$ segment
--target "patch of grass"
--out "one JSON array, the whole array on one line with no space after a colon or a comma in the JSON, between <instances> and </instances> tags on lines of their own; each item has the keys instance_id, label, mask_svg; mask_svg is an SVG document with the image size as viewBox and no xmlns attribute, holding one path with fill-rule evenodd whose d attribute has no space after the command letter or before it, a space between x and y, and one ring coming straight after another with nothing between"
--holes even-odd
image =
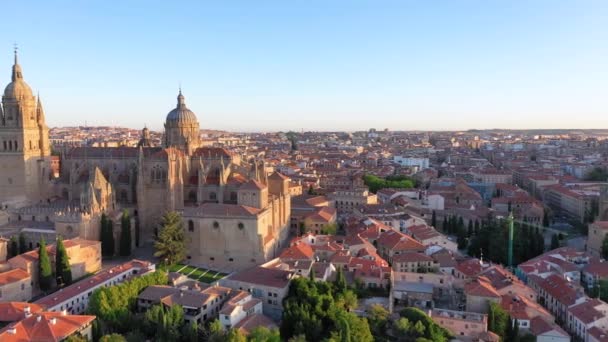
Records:
<instances>
[{"instance_id":1,"label":"patch of grass","mask_svg":"<svg viewBox=\"0 0 608 342\"><path fill-rule=\"evenodd\" d=\"M170 267L169 270L172 272L178 272L189 277L191 279L200 281L206 283L211 283L216 281L226 276L226 274L219 272L209 270L188 265L177 264Z\"/></svg>"}]
</instances>

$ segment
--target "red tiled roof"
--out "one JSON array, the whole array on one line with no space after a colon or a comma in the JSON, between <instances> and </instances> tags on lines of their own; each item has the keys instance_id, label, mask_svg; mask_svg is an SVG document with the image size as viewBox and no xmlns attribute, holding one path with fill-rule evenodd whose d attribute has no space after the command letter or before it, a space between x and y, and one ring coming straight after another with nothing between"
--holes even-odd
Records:
<instances>
[{"instance_id":1,"label":"red tiled roof","mask_svg":"<svg viewBox=\"0 0 608 342\"><path fill-rule=\"evenodd\" d=\"M393 251L424 251L425 249L424 245L415 240L411 237L391 229L381 234L377 241L378 245L381 245Z\"/></svg>"},{"instance_id":2,"label":"red tiled roof","mask_svg":"<svg viewBox=\"0 0 608 342\"><path fill-rule=\"evenodd\" d=\"M487 279L488 278L482 277L478 277L469 283L465 284L464 291L466 295L476 296L481 297L498 298L502 297L500 295Z\"/></svg>"},{"instance_id":3,"label":"red tiled roof","mask_svg":"<svg viewBox=\"0 0 608 342\"><path fill-rule=\"evenodd\" d=\"M47 341L61 341L90 324L95 320L96 316L80 315L65 315L59 312L45 312L35 314L18 322L9 324L0 331L0 340L4 342Z\"/></svg>"},{"instance_id":4,"label":"red tiled roof","mask_svg":"<svg viewBox=\"0 0 608 342\"><path fill-rule=\"evenodd\" d=\"M281 253L280 258L288 260L312 260L314 256L314 252L312 248L307 243L299 242L287 248Z\"/></svg>"},{"instance_id":5,"label":"red tiled roof","mask_svg":"<svg viewBox=\"0 0 608 342\"><path fill-rule=\"evenodd\" d=\"M283 270L260 267L256 267L233 274L226 279L242 282L267 286L277 288L284 288L288 286L293 273L293 272Z\"/></svg>"},{"instance_id":6,"label":"red tiled roof","mask_svg":"<svg viewBox=\"0 0 608 342\"><path fill-rule=\"evenodd\" d=\"M22 319L26 317L25 313L28 308L30 313L35 313L43 311L43 308L39 305L31 303L23 302L4 302L0 304L0 322L14 322Z\"/></svg>"},{"instance_id":7,"label":"red tiled roof","mask_svg":"<svg viewBox=\"0 0 608 342\"><path fill-rule=\"evenodd\" d=\"M4 285L19 281L21 281L30 278L30 275L25 271L19 268L17 268L4 272L0 273L0 286L4 286Z\"/></svg>"},{"instance_id":8,"label":"red tiled roof","mask_svg":"<svg viewBox=\"0 0 608 342\"><path fill-rule=\"evenodd\" d=\"M596 298L580 304L574 305L567 310L575 317L585 324L589 324L605 317L605 314L595 308L595 307L608 305L600 300Z\"/></svg>"}]
</instances>

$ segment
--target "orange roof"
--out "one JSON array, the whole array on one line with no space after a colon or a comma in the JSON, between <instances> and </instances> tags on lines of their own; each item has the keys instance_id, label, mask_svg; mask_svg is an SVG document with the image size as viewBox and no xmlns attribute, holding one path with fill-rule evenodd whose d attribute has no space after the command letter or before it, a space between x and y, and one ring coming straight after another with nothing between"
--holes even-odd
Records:
<instances>
[{"instance_id":1,"label":"orange roof","mask_svg":"<svg viewBox=\"0 0 608 342\"><path fill-rule=\"evenodd\" d=\"M280 256L281 259L302 260L302 259L311 260L313 259L314 253L313 249L306 243L299 242L294 245L285 249Z\"/></svg>"},{"instance_id":2,"label":"orange roof","mask_svg":"<svg viewBox=\"0 0 608 342\"><path fill-rule=\"evenodd\" d=\"M378 245L382 245L391 250L396 251L424 251L425 249L424 245L415 240L411 237L391 229L381 234L377 241Z\"/></svg>"},{"instance_id":3,"label":"orange roof","mask_svg":"<svg viewBox=\"0 0 608 342\"><path fill-rule=\"evenodd\" d=\"M18 322L9 324L0 331L0 340L4 342L47 341L61 341L90 324L97 317L86 315L66 315L60 312L44 312L35 314Z\"/></svg>"},{"instance_id":4,"label":"orange roof","mask_svg":"<svg viewBox=\"0 0 608 342\"><path fill-rule=\"evenodd\" d=\"M43 308L39 305L31 303L23 302L4 302L0 304L0 321L5 322L12 322L20 320L26 317L26 312L35 313L43 311Z\"/></svg>"},{"instance_id":5,"label":"orange roof","mask_svg":"<svg viewBox=\"0 0 608 342\"><path fill-rule=\"evenodd\" d=\"M0 274L0 286L3 286L17 281L21 281L30 278L30 275L25 271L21 269L17 268L18 269L14 269L1 273Z\"/></svg>"},{"instance_id":6,"label":"orange roof","mask_svg":"<svg viewBox=\"0 0 608 342\"><path fill-rule=\"evenodd\" d=\"M479 277L469 283L465 284L465 294L473 296L482 297L501 298L500 295L490 283L487 278L483 277Z\"/></svg>"}]
</instances>

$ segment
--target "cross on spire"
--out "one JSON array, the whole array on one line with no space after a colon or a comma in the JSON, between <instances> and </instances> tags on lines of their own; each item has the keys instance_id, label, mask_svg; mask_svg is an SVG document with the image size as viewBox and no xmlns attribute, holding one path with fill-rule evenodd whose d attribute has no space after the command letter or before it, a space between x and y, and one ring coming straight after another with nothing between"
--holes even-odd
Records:
<instances>
[{"instance_id":1,"label":"cross on spire","mask_svg":"<svg viewBox=\"0 0 608 342\"><path fill-rule=\"evenodd\" d=\"M16 42L12 45L14 45L14 56L15 64L17 64L18 52L18 44Z\"/></svg>"}]
</instances>

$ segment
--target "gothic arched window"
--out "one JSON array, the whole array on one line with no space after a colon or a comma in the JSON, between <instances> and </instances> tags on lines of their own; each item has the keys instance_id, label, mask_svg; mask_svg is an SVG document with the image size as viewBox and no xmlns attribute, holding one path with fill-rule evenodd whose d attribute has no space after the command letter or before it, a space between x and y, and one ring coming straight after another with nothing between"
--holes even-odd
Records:
<instances>
[{"instance_id":1,"label":"gothic arched window","mask_svg":"<svg viewBox=\"0 0 608 342\"><path fill-rule=\"evenodd\" d=\"M210 200L214 200L213 201L217 200L217 194L215 192L211 192L209 195Z\"/></svg>"}]
</instances>

